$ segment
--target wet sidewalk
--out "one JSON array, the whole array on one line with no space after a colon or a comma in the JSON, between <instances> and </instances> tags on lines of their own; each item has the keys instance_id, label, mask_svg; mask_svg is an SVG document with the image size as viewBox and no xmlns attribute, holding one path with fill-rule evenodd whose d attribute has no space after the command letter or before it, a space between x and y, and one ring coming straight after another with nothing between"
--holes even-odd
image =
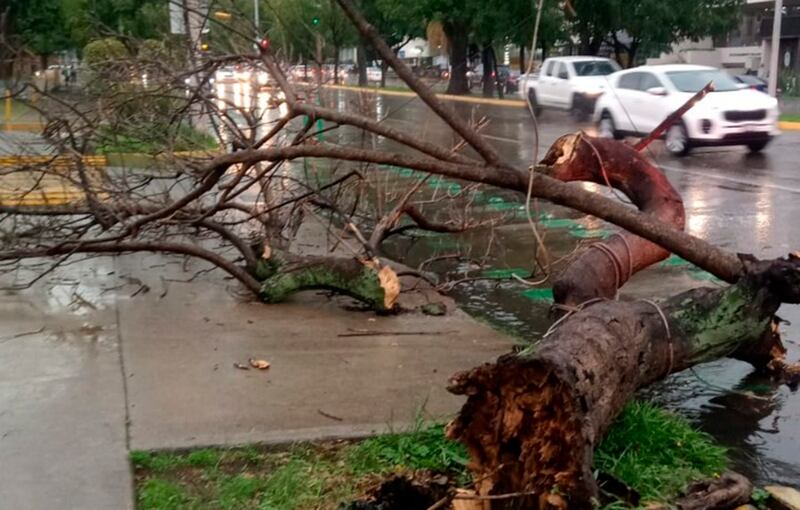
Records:
<instances>
[{"instance_id":1,"label":"wet sidewalk","mask_svg":"<svg viewBox=\"0 0 800 510\"><path fill-rule=\"evenodd\" d=\"M447 378L457 371L491 360L509 348L511 341L456 310L442 318L413 313L385 317L343 306L344 302L314 292L302 294L290 303L268 306L244 300L236 283L214 273L191 277L208 266L174 257L127 256L96 258L60 269L29 290L6 290L0 298L0 501L10 508L133 509L134 501L127 452L131 449L163 449L252 442L284 442L307 439L361 436L407 425L421 414L429 418L445 418L458 410L461 400L445 392ZM242 369L251 357L271 362L269 370ZM19 271L3 285L24 283L35 272Z\"/></svg>"}]
</instances>

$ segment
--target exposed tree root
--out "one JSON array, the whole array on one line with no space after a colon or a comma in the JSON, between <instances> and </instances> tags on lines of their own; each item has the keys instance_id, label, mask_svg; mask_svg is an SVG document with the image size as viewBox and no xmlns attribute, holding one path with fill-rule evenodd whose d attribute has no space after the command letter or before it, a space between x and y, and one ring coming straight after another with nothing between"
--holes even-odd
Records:
<instances>
[{"instance_id":1,"label":"exposed tree root","mask_svg":"<svg viewBox=\"0 0 800 510\"><path fill-rule=\"evenodd\" d=\"M676 502L676 506L681 510L722 510L736 508L747 503L750 499L753 488L752 483L745 477L737 473L729 472L715 479L701 481L693 483L687 490L685 495Z\"/></svg>"}]
</instances>

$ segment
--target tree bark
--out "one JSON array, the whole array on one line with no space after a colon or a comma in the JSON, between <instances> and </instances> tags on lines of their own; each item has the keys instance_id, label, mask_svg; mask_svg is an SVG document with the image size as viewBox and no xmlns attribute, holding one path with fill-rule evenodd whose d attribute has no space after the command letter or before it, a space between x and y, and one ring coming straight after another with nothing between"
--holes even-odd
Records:
<instances>
[{"instance_id":1,"label":"tree bark","mask_svg":"<svg viewBox=\"0 0 800 510\"><path fill-rule=\"evenodd\" d=\"M495 90L495 67L493 51L490 43L482 47L481 56L483 69L482 86L482 93L484 97L493 97Z\"/></svg>"},{"instance_id":2,"label":"tree bark","mask_svg":"<svg viewBox=\"0 0 800 510\"><path fill-rule=\"evenodd\" d=\"M492 65L496 86L497 91L499 99L504 99L505 88L506 84L501 78L498 68L497 60L497 56L494 47L491 47L491 50L493 66Z\"/></svg>"},{"instance_id":3,"label":"tree bark","mask_svg":"<svg viewBox=\"0 0 800 510\"><path fill-rule=\"evenodd\" d=\"M350 257L320 256L302 256L267 248L258 262L254 276L261 284L259 296L265 303L276 303L285 301L292 294L306 290L329 290L352 297L368 305L375 311L389 311L393 309L400 292L400 284L397 275L390 267L375 260L361 260Z\"/></svg>"},{"instance_id":4,"label":"tree bark","mask_svg":"<svg viewBox=\"0 0 800 510\"><path fill-rule=\"evenodd\" d=\"M357 54L358 80L358 86L363 87L368 86L367 73L366 45L363 41L359 43L357 50Z\"/></svg>"},{"instance_id":5,"label":"tree bark","mask_svg":"<svg viewBox=\"0 0 800 510\"><path fill-rule=\"evenodd\" d=\"M661 247L625 232L590 247L569 265L553 284L556 304L567 313L538 344L452 378L450 391L469 397L456 420L449 427L449 436L463 441L469 449L480 495L522 493L520 498L494 501L493 508L543 508L554 489L567 498L568 508L590 508L599 491L592 473L593 452L610 425L637 389L697 364L730 355L780 375L793 370L784 363L785 350L778 335L775 314L781 303L800 302L800 257L761 262L740 255L745 274L733 285L723 289L696 289L674 297L659 305L650 301L623 302L612 300L618 288L633 274L668 255ZM681 230L685 219L681 199L662 174L635 150L609 140L590 139L581 133L562 137L551 148L544 160L549 175L563 181L594 181L622 191L640 209Z\"/></svg>"},{"instance_id":6,"label":"tree bark","mask_svg":"<svg viewBox=\"0 0 800 510\"><path fill-rule=\"evenodd\" d=\"M492 508L533 508L555 488L568 499L568 508L590 508L598 490L592 474L593 452L608 428L637 389L688 367L772 342L774 314L782 302L796 302L800 296L800 259L794 257L760 264L736 284L724 289L697 289L678 295L664 303L603 301L588 306L568 318L538 345L500 358L495 364L482 366L453 377L449 391L469 397L456 420L449 427L449 436L460 440L468 446L480 494L530 493L507 507L499 503Z\"/></svg>"},{"instance_id":7,"label":"tree bark","mask_svg":"<svg viewBox=\"0 0 800 510\"><path fill-rule=\"evenodd\" d=\"M685 215L682 199L662 173L657 168L635 151L629 150L612 140L589 138L579 133L564 136L556 141L542 161L548 167L547 174L564 182L587 181L614 188L624 193L639 209L680 230L684 229ZM595 243L566 268L554 284L553 291L556 302L570 306L575 306L595 298L613 299L617 291L633 274L668 257L669 252L657 245L627 232L621 232L600 243Z\"/></svg>"},{"instance_id":8,"label":"tree bark","mask_svg":"<svg viewBox=\"0 0 800 510\"><path fill-rule=\"evenodd\" d=\"M334 45L334 84L337 85L340 83L339 76L340 58L339 51L340 49L338 45Z\"/></svg>"},{"instance_id":9,"label":"tree bark","mask_svg":"<svg viewBox=\"0 0 800 510\"><path fill-rule=\"evenodd\" d=\"M448 44L451 70L447 90L448 94L462 95L469 93L469 86L466 73L467 69L468 39L465 23L458 21L453 22L448 22L443 24L444 32L448 39Z\"/></svg>"},{"instance_id":10,"label":"tree bark","mask_svg":"<svg viewBox=\"0 0 800 510\"><path fill-rule=\"evenodd\" d=\"M637 39L634 39L631 43L628 50L629 66L627 66L632 68L636 66L636 58L638 54L639 43Z\"/></svg>"}]
</instances>

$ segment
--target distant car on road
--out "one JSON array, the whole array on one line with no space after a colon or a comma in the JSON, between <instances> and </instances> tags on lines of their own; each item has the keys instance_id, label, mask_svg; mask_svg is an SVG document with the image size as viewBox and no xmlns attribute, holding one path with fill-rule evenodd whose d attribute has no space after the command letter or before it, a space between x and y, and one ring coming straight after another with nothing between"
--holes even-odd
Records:
<instances>
[{"instance_id":1,"label":"distant car on road","mask_svg":"<svg viewBox=\"0 0 800 510\"><path fill-rule=\"evenodd\" d=\"M466 73L467 79L470 90L475 87L480 85L483 80L483 64L478 64L478 65L470 69Z\"/></svg>"},{"instance_id":2,"label":"distant car on road","mask_svg":"<svg viewBox=\"0 0 800 510\"><path fill-rule=\"evenodd\" d=\"M313 79L314 75L314 69L310 66L301 64L299 65L294 65L289 68L289 77L294 81L300 81L309 80Z\"/></svg>"},{"instance_id":3,"label":"distant car on road","mask_svg":"<svg viewBox=\"0 0 800 510\"><path fill-rule=\"evenodd\" d=\"M234 67L220 67L215 73L214 78L214 82L219 83L232 83L236 81L236 73Z\"/></svg>"},{"instance_id":4,"label":"distant car on road","mask_svg":"<svg viewBox=\"0 0 800 510\"><path fill-rule=\"evenodd\" d=\"M576 118L581 120L591 115L594 110L595 101L602 95L607 86L607 76L621 69L617 63L607 58L586 56L548 58L544 61L538 75L523 75L520 80L519 92L523 99L528 99L534 111L546 108L568 110Z\"/></svg>"},{"instance_id":5,"label":"distant car on road","mask_svg":"<svg viewBox=\"0 0 800 510\"><path fill-rule=\"evenodd\" d=\"M509 69L506 81L506 93L514 93L518 92L520 83L521 73L517 70Z\"/></svg>"},{"instance_id":6,"label":"distant car on road","mask_svg":"<svg viewBox=\"0 0 800 510\"><path fill-rule=\"evenodd\" d=\"M371 82L381 82L381 68L377 66L371 66L367 68L366 76L367 74L367 80Z\"/></svg>"},{"instance_id":7,"label":"distant car on road","mask_svg":"<svg viewBox=\"0 0 800 510\"><path fill-rule=\"evenodd\" d=\"M619 138L626 134L643 135L652 131L670 114L684 104L711 81L716 89L694 106L677 122L668 129L665 138L666 148L674 155L685 155L695 146L746 145L753 153L763 150L773 137L779 134L777 100L735 81L730 75L716 68L692 65L660 65L639 67L616 73L609 77L610 88L597 102L595 116L600 136Z\"/></svg>"},{"instance_id":8,"label":"distant car on road","mask_svg":"<svg viewBox=\"0 0 800 510\"><path fill-rule=\"evenodd\" d=\"M762 79L757 76L749 75L737 75L733 77L737 82L747 85L751 89L766 93L768 92L768 82Z\"/></svg>"},{"instance_id":9,"label":"distant car on road","mask_svg":"<svg viewBox=\"0 0 800 510\"><path fill-rule=\"evenodd\" d=\"M510 66L501 64L496 66L496 72L491 72L491 77L496 81L496 85L502 88L504 92L516 92L519 81L519 73L516 74L514 82L513 89L509 89L509 83L512 73ZM482 86L484 77L484 66L480 64L467 72L467 77L470 89Z\"/></svg>"}]
</instances>

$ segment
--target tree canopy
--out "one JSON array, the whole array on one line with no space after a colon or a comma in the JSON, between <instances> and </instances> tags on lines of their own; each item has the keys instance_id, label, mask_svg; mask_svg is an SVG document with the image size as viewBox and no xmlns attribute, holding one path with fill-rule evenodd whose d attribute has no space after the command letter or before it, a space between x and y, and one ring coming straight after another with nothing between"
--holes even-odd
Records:
<instances>
[{"instance_id":1,"label":"tree canopy","mask_svg":"<svg viewBox=\"0 0 800 510\"><path fill-rule=\"evenodd\" d=\"M565 3L554 0L545 0L537 44L545 54L559 43L576 44L578 53L591 54L613 50L623 65L637 64L642 57L664 51L677 41L721 34L735 26L744 0L671 0L573 0ZM438 22L447 38L452 74L450 92L465 92L467 63L470 55L470 44L484 48L512 44L524 49L530 46L536 18L537 0L359 0L359 7L389 45L398 48L410 38L423 36L431 22ZM45 56L70 48L81 48L93 40L114 36L133 49L133 41L167 38L169 21L167 0L9 0L9 29L14 41L35 53ZM318 42L322 47L324 59L335 58L340 48L359 45L359 37L333 0L260 0L261 18L259 32L268 35L289 60L316 60ZM225 22L247 34L253 27L253 5L251 0L215 0L211 9L231 11L235 16ZM242 49L220 45L225 52ZM242 41L249 47L252 41Z\"/></svg>"}]
</instances>

